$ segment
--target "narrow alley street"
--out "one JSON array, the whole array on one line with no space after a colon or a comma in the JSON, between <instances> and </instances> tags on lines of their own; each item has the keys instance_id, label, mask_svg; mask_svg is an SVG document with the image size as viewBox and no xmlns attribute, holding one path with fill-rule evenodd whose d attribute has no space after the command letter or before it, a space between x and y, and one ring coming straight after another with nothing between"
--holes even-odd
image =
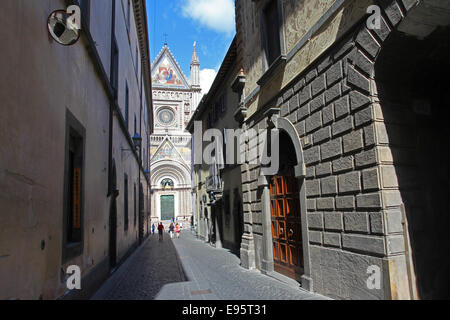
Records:
<instances>
[{"instance_id":1,"label":"narrow alley street","mask_svg":"<svg viewBox=\"0 0 450 320\"><path fill-rule=\"evenodd\" d=\"M189 231L182 232L181 239L171 239L168 233L164 233L164 240L160 242L157 234L151 236L106 282L92 298L94 300L225 300L300 300L325 299L325 297L315 295L298 288L291 287L277 280L254 271L247 270L239 266L239 258L225 249L217 249L199 240Z\"/></svg>"}]
</instances>

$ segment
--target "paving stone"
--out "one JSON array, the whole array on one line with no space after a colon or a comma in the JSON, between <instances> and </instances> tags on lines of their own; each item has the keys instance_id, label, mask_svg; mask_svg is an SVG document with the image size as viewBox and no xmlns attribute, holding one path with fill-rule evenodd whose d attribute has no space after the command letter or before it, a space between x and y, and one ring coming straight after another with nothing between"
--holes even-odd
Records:
<instances>
[{"instance_id":1,"label":"paving stone","mask_svg":"<svg viewBox=\"0 0 450 320\"><path fill-rule=\"evenodd\" d=\"M159 242L156 235L150 237L106 282L94 296L93 300L238 300L291 300L314 299L327 299L321 295L313 294L299 288L294 288L266 275L241 267L239 258L227 250L215 248L198 239L189 231L181 232L181 238L171 240L166 232L163 242Z\"/></svg>"}]
</instances>

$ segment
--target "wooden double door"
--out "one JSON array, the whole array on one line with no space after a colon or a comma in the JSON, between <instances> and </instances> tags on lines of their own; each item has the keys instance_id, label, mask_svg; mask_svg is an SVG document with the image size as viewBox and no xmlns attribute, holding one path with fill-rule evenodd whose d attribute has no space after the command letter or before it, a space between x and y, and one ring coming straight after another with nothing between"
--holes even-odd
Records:
<instances>
[{"instance_id":1,"label":"wooden double door","mask_svg":"<svg viewBox=\"0 0 450 320\"><path fill-rule=\"evenodd\" d=\"M304 271L302 238L301 217L299 194L299 184L297 178L289 176L273 176L270 185L271 207L271 217L273 246L274 266L275 271L294 279L299 280Z\"/></svg>"}]
</instances>

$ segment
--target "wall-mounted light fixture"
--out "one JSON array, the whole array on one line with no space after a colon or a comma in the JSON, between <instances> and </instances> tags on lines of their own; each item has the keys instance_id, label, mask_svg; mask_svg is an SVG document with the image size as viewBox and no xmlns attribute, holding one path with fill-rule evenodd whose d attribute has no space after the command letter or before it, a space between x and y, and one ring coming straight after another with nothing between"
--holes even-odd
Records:
<instances>
[{"instance_id":1,"label":"wall-mounted light fixture","mask_svg":"<svg viewBox=\"0 0 450 320\"><path fill-rule=\"evenodd\" d=\"M136 132L132 138L134 145L136 149L136 151L140 151L142 143L142 137L137 133Z\"/></svg>"}]
</instances>

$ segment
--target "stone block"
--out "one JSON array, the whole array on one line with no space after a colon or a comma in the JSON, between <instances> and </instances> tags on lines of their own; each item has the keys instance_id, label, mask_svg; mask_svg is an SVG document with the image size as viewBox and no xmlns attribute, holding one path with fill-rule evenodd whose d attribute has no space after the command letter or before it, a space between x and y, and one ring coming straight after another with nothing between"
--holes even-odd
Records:
<instances>
[{"instance_id":1,"label":"stone block","mask_svg":"<svg viewBox=\"0 0 450 320\"><path fill-rule=\"evenodd\" d=\"M333 136L341 135L342 134L351 131L353 128L353 120L351 115L347 116L347 117L336 122L332 125L332 130Z\"/></svg>"},{"instance_id":2,"label":"stone block","mask_svg":"<svg viewBox=\"0 0 450 320\"><path fill-rule=\"evenodd\" d=\"M307 180L306 183L306 195L309 197L319 196L320 194L320 184L318 180Z\"/></svg>"},{"instance_id":3,"label":"stone block","mask_svg":"<svg viewBox=\"0 0 450 320\"><path fill-rule=\"evenodd\" d=\"M358 151L362 149L363 147L363 134L362 130L358 130L352 132L348 134L343 137L343 143L344 153L348 153Z\"/></svg>"},{"instance_id":4,"label":"stone block","mask_svg":"<svg viewBox=\"0 0 450 320\"><path fill-rule=\"evenodd\" d=\"M321 191L322 195L333 195L337 194L337 178L334 176L329 176L331 177L327 177L320 180L321 182Z\"/></svg>"},{"instance_id":5,"label":"stone block","mask_svg":"<svg viewBox=\"0 0 450 320\"><path fill-rule=\"evenodd\" d=\"M353 170L354 166L353 162L354 162L352 155L338 159L334 160L332 163L333 173L341 173L347 171Z\"/></svg>"},{"instance_id":6,"label":"stone block","mask_svg":"<svg viewBox=\"0 0 450 320\"><path fill-rule=\"evenodd\" d=\"M306 177L307 179L312 178L316 177L315 176L315 167L313 166L309 166L307 167L306 168Z\"/></svg>"},{"instance_id":7,"label":"stone block","mask_svg":"<svg viewBox=\"0 0 450 320\"><path fill-rule=\"evenodd\" d=\"M300 106L301 106L308 102L312 98L311 93L311 85L307 85L300 91L298 95L299 101Z\"/></svg>"},{"instance_id":8,"label":"stone block","mask_svg":"<svg viewBox=\"0 0 450 320\"><path fill-rule=\"evenodd\" d=\"M314 144L316 144L330 139L331 137L331 128L328 126L317 131L313 134L313 138Z\"/></svg>"},{"instance_id":9,"label":"stone block","mask_svg":"<svg viewBox=\"0 0 450 320\"><path fill-rule=\"evenodd\" d=\"M332 85L343 78L343 72L342 63L343 62L339 61L331 67L326 73L326 75L327 83L328 87Z\"/></svg>"},{"instance_id":10,"label":"stone block","mask_svg":"<svg viewBox=\"0 0 450 320\"><path fill-rule=\"evenodd\" d=\"M355 208L355 200L354 196L339 196L341 197L336 197L336 208L340 210L354 210Z\"/></svg>"},{"instance_id":11,"label":"stone block","mask_svg":"<svg viewBox=\"0 0 450 320\"><path fill-rule=\"evenodd\" d=\"M359 50L355 50L355 51L352 57L353 57L353 61L356 66L367 76L369 77L373 77L374 75L374 65L372 61L365 55L360 51Z\"/></svg>"},{"instance_id":12,"label":"stone block","mask_svg":"<svg viewBox=\"0 0 450 320\"><path fill-rule=\"evenodd\" d=\"M318 199L317 200L317 209L320 210L333 210L334 208L334 198L320 198Z\"/></svg>"},{"instance_id":13,"label":"stone block","mask_svg":"<svg viewBox=\"0 0 450 320\"><path fill-rule=\"evenodd\" d=\"M323 214L321 213L309 213L307 214L308 220L308 228L311 229L323 229Z\"/></svg>"},{"instance_id":14,"label":"stone block","mask_svg":"<svg viewBox=\"0 0 450 320\"><path fill-rule=\"evenodd\" d=\"M358 192L361 190L360 173L358 172L349 172L351 173L344 174L339 176L339 193L349 193Z\"/></svg>"},{"instance_id":15,"label":"stone block","mask_svg":"<svg viewBox=\"0 0 450 320\"><path fill-rule=\"evenodd\" d=\"M292 112L294 113L290 113L287 118L288 118L289 121L294 124L295 123L297 122L297 112Z\"/></svg>"},{"instance_id":16,"label":"stone block","mask_svg":"<svg viewBox=\"0 0 450 320\"><path fill-rule=\"evenodd\" d=\"M377 158L376 149L370 149L372 150L365 151L361 153L355 155L355 166L358 168L369 166L373 166L377 164Z\"/></svg>"},{"instance_id":17,"label":"stone block","mask_svg":"<svg viewBox=\"0 0 450 320\"><path fill-rule=\"evenodd\" d=\"M308 73L307 73L305 78L306 82L307 83L311 82L313 79L317 77L317 70L315 69L311 69L313 70L308 71Z\"/></svg>"},{"instance_id":18,"label":"stone block","mask_svg":"<svg viewBox=\"0 0 450 320\"><path fill-rule=\"evenodd\" d=\"M294 92L293 88L291 88L287 90L283 95L283 100L286 101L293 96Z\"/></svg>"},{"instance_id":19,"label":"stone block","mask_svg":"<svg viewBox=\"0 0 450 320\"><path fill-rule=\"evenodd\" d=\"M282 117L287 116L285 115L289 114L289 104L290 103L286 102L282 104L280 108L280 113Z\"/></svg>"},{"instance_id":20,"label":"stone block","mask_svg":"<svg viewBox=\"0 0 450 320\"><path fill-rule=\"evenodd\" d=\"M289 101L289 110L291 113L295 110L299 108L299 106L298 95L293 95L291 99Z\"/></svg>"},{"instance_id":21,"label":"stone block","mask_svg":"<svg viewBox=\"0 0 450 320\"><path fill-rule=\"evenodd\" d=\"M373 122L374 120L373 110L371 106L368 107L354 114L355 124L355 126L358 127L360 126L369 124Z\"/></svg>"},{"instance_id":22,"label":"stone block","mask_svg":"<svg viewBox=\"0 0 450 320\"><path fill-rule=\"evenodd\" d=\"M322 232L318 231L309 231L309 242L313 244L317 244L321 245L322 243Z\"/></svg>"},{"instance_id":23,"label":"stone block","mask_svg":"<svg viewBox=\"0 0 450 320\"><path fill-rule=\"evenodd\" d=\"M339 60L351 50L354 46L353 39L349 37L346 40L339 43L338 46L337 50L333 53L333 57L335 61Z\"/></svg>"},{"instance_id":24,"label":"stone block","mask_svg":"<svg viewBox=\"0 0 450 320\"><path fill-rule=\"evenodd\" d=\"M319 64L317 68L317 70L319 74L330 67L332 63L332 59L330 55L327 55Z\"/></svg>"},{"instance_id":25,"label":"stone block","mask_svg":"<svg viewBox=\"0 0 450 320\"><path fill-rule=\"evenodd\" d=\"M395 188L399 186L399 183L397 173L394 165L383 165L380 167L381 171L381 176L383 188Z\"/></svg>"},{"instance_id":26,"label":"stone block","mask_svg":"<svg viewBox=\"0 0 450 320\"><path fill-rule=\"evenodd\" d=\"M334 119L333 105L331 104L325 107L324 107L322 111L323 125L326 125L331 123L335 120Z\"/></svg>"},{"instance_id":27,"label":"stone block","mask_svg":"<svg viewBox=\"0 0 450 320\"><path fill-rule=\"evenodd\" d=\"M311 116L307 118L305 123L306 127L306 133L311 133L311 132L316 130L322 126L322 117L320 111L309 115Z\"/></svg>"},{"instance_id":28,"label":"stone block","mask_svg":"<svg viewBox=\"0 0 450 320\"><path fill-rule=\"evenodd\" d=\"M306 130L305 125L305 121L300 121L295 124L295 127L299 135L299 137L301 137L305 135Z\"/></svg>"},{"instance_id":29,"label":"stone block","mask_svg":"<svg viewBox=\"0 0 450 320\"><path fill-rule=\"evenodd\" d=\"M312 113L317 110L319 110L325 105L324 102L324 95L322 94L313 99L310 103L310 112Z\"/></svg>"},{"instance_id":30,"label":"stone block","mask_svg":"<svg viewBox=\"0 0 450 320\"><path fill-rule=\"evenodd\" d=\"M324 228L327 230L342 231L343 229L343 224L342 213L331 212L329 213L324 213L323 218L324 216Z\"/></svg>"},{"instance_id":31,"label":"stone block","mask_svg":"<svg viewBox=\"0 0 450 320\"><path fill-rule=\"evenodd\" d=\"M380 46L373 36L372 36L367 28L363 28L358 34L356 38L356 43L362 47L372 60L374 60L378 53L380 49Z\"/></svg>"},{"instance_id":32,"label":"stone block","mask_svg":"<svg viewBox=\"0 0 450 320\"><path fill-rule=\"evenodd\" d=\"M347 95L339 99L334 103L334 107L336 119L338 119L348 114L349 114L350 109L350 105L349 96Z\"/></svg>"},{"instance_id":33,"label":"stone block","mask_svg":"<svg viewBox=\"0 0 450 320\"><path fill-rule=\"evenodd\" d=\"M342 84L338 83L337 84L330 88L325 92L325 103L328 104L336 99L340 97L341 93L341 85Z\"/></svg>"},{"instance_id":34,"label":"stone block","mask_svg":"<svg viewBox=\"0 0 450 320\"><path fill-rule=\"evenodd\" d=\"M306 165L310 165L316 163L320 161L320 157L319 148L318 146L307 149L307 150L304 151L304 160Z\"/></svg>"},{"instance_id":35,"label":"stone block","mask_svg":"<svg viewBox=\"0 0 450 320\"><path fill-rule=\"evenodd\" d=\"M325 90L325 75L320 75L322 76L318 76L311 84L311 92L313 97L321 93Z\"/></svg>"},{"instance_id":36,"label":"stone block","mask_svg":"<svg viewBox=\"0 0 450 320\"><path fill-rule=\"evenodd\" d=\"M373 193L357 195L356 200L358 210L359 209L378 209L382 207L381 193L379 192L375 192L377 193Z\"/></svg>"},{"instance_id":37,"label":"stone block","mask_svg":"<svg viewBox=\"0 0 450 320\"><path fill-rule=\"evenodd\" d=\"M375 124L371 124L371 125L364 127L364 145L367 147L375 145L376 143Z\"/></svg>"},{"instance_id":38,"label":"stone block","mask_svg":"<svg viewBox=\"0 0 450 320\"><path fill-rule=\"evenodd\" d=\"M331 174L331 162L326 162L328 163L323 163L316 166L316 173L317 177L321 177L326 176Z\"/></svg>"},{"instance_id":39,"label":"stone block","mask_svg":"<svg viewBox=\"0 0 450 320\"><path fill-rule=\"evenodd\" d=\"M367 191L374 190L379 190L380 188L380 180L377 168L371 168L373 169L368 169L363 171L362 174L363 186L363 190Z\"/></svg>"},{"instance_id":40,"label":"stone block","mask_svg":"<svg viewBox=\"0 0 450 320\"><path fill-rule=\"evenodd\" d=\"M384 190L382 191L383 203L385 207L400 206L402 203L402 198L401 194L399 190Z\"/></svg>"},{"instance_id":41,"label":"stone block","mask_svg":"<svg viewBox=\"0 0 450 320\"><path fill-rule=\"evenodd\" d=\"M357 91L351 91L349 95L350 95L350 102L351 110L354 111L359 109L370 104L371 102L370 98L368 96L361 93Z\"/></svg>"},{"instance_id":42,"label":"stone block","mask_svg":"<svg viewBox=\"0 0 450 320\"><path fill-rule=\"evenodd\" d=\"M387 210L386 211L385 213L386 217L387 232L388 234L397 233L403 233L403 226L402 221L403 223L403 217L402 213L399 208L395 208Z\"/></svg>"},{"instance_id":43,"label":"stone block","mask_svg":"<svg viewBox=\"0 0 450 320\"><path fill-rule=\"evenodd\" d=\"M405 244L403 235L394 235L392 236L388 236L387 239L387 248L388 254L397 254L405 252Z\"/></svg>"},{"instance_id":44,"label":"stone block","mask_svg":"<svg viewBox=\"0 0 450 320\"><path fill-rule=\"evenodd\" d=\"M351 232L355 232L368 233L369 231L369 222L368 215L367 213L355 212L352 212L348 213L344 213L344 227L345 231Z\"/></svg>"},{"instance_id":45,"label":"stone block","mask_svg":"<svg viewBox=\"0 0 450 320\"><path fill-rule=\"evenodd\" d=\"M383 8L386 15L390 21L392 25L396 26L402 20L403 16L401 10L398 5L395 1L388 3L386 1L381 3L382 7Z\"/></svg>"},{"instance_id":46,"label":"stone block","mask_svg":"<svg viewBox=\"0 0 450 320\"><path fill-rule=\"evenodd\" d=\"M298 120L300 120L308 117L310 113L309 106L309 104L307 104L301 107L297 110L297 116Z\"/></svg>"},{"instance_id":47,"label":"stone block","mask_svg":"<svg viewBox=\"0 0 450 320\"><path fill-rule=\"evenodd\" d=\"M342 245L344 249L356 250L358 251L377 254L380 255L385 255L385 249L384 238L375 236L359 235L354 235L344 234L342 237Z\"/></svg>"},{"instance_id":48,"label":"stone block","mask_svg":"<svg viewBox=\"0 0 450 320\"><path fill-rule=\"evenodd\" d=\"M324 232L323 237L323 244L327 246L338 247L342 246L341 245L341 235L338 233L334 233Z\"/></svg>"},{"instance_id":49,"label":"stone block","mask_svg":"<svg viewBox=\"0 0 450 320\"><path fill-rule=\"evenodd\" d=\"M368 93L370 93L370 82L368 78L367 78L355 69L349 65L348 70L348 75L347 80L348 84L352 85L357 88Z\"/></svg>"},{"instance_id":50,"label":"stone block","mask_svg":"<svg viewBox=\"0 0 450 320\"><path fill-rule=\"evenodd\" d=\"M294 87L294 91L295 93L299 91L300 89L304 87L305 83L305 79L303 78L301 79L296 83Z\"/></svg>"},{"instance_id":51,"label":"stone block","mask_svg":"<svg viewBox=\"0 0 450 320\"><path fill-rule=\"evenodd\" d=\"M370 212L369 215L370 226L370 230L372 234L384 234L384 226L383 213L381 212Z\"/></svg>"},{"instance_id":52,"label":"stone block","mask_svg":"<svg viewBox=\"0 0 450 320\"><path fill-rule=\"evenodd\" d=\"M335 139L325 143L321 145L321 154L322 160L325 160L333 158L338 156L342 154L342 141L340 137L339 139Z\"/></svg>"},{"instance_id":53,"label":"stone block","mask_svg":"<svg viewBox=\"0 0 450 320\"><path fill-rule=\"evenodd\" d=\"M314 199L307 199L307 209L308 211L312 211L316 210L316 200Z\"/></svg>"}]
</instances>

